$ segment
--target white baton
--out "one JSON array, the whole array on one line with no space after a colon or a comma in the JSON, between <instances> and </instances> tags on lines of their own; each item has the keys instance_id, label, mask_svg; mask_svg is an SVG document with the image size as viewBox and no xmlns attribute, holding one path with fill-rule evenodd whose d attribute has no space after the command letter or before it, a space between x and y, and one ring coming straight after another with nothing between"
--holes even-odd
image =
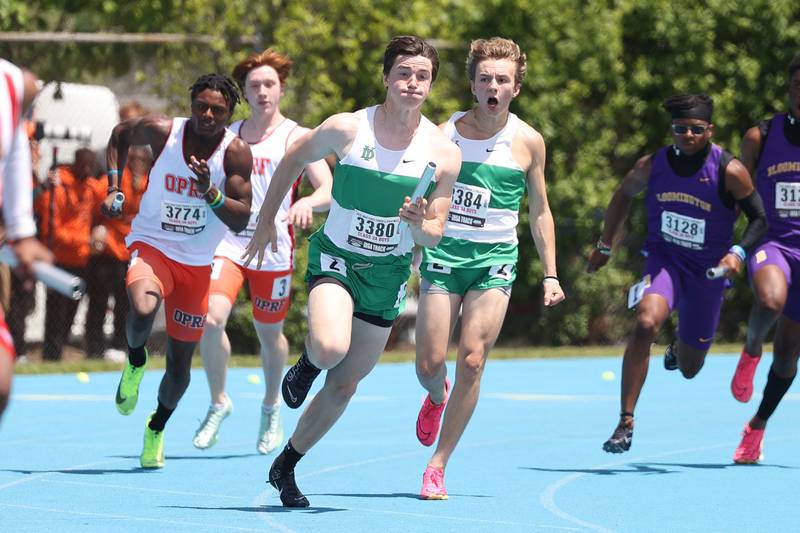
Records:
<instances>
[{"instance_id":1,"label":"white baton","mask_svg":"<svg viewBox=\"0 0 800 533\"><path fill-rule=\"evenodd\" d=\"M414 190L411 197L412 204L420 198L424 196L435 174L436 168L436 164L432 162L428 162L417 185ZM406 221L401 221L399 227L401 231L406 230L408 225Z\"/></svg>"},{"instance_id":2,"label":"white baton","mask_svg":"<svg viewBox=\"0 0 800 533\"><path fill-rule=\"evenodd\" d=\"M82 278L48 263L36 261L32 265L32 269L36 278L50 288L71 299L78 300L82 297L86 290L86 283ZM16 267L18 262L15 254L11 247L6 244L0 247L0 262L7 264L12 268Z\"/></svg>"}]
</instances>

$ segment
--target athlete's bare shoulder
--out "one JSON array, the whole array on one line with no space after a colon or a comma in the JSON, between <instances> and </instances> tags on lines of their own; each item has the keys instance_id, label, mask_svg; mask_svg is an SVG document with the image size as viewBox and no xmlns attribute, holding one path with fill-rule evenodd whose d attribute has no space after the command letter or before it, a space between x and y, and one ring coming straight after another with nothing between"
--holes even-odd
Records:
<instances>
[{"instance_id":1,"label":"athlete's bare shoulder","mask_svg":"<svg viewBox=\"0 0 800 533\"><path fill-rule=\"evenodd\" d=\"M304 135L310 131L310 129L301 125L297 124L290 132L287 141L288 144L291 144Z\"/></svg>"},{"instance_id":2,"label":"athlete's bare shoulder","mask_svg":"<svg viewBox=\"0 0 800 533\"><path fill-rule=\"evenodd\" d=\"M458 154L460 158L460 151L457 145L449 138L445 135L442 129L442 125L437 127L431 128L430 140L434 149L443 150L447 155Z\"/></svg>"},{"instance_id":3,"label":"athlete's bare shoulder","mask_svg":"<svg viewBox=\"0 0 800 533\"><path fill-rule=\"evenodd\" d=\"M168 132L172 126L173 119L164 115L152 113L154 114L148 114L138 118L130 119L130 122L138 123L138 127L148 130L153 130L165 132Z\"/></svg>"},{"instance_id":4,"label":"athlete's bare shoulder","mask_svg":"<svg viewBox=\"0 0 800 533\"><path fill-rule=\"evenodd\" d=\"M253 165L251 150L249 144L237 135L233 138L225 151L224 158L224 164L226 175L230 178L234 176L239 176L245 181L249 181L250 175L250 171Z\"/></svg>"},{"instance_id":5,"label":"athlete's bare shoulder","mask_svg":"<svg viewBox=\"0 0 800 533\"><path fill-rule=\"evenodd\" d=\"M361 119L357 114L348 112L336 114L329 117L313 130L312 136L313 138L312 142L320 148L326 148L328 153L332 151L337 153L340 158L345 156L357 134Z\"/></svg>"},{"instance_id":6,"label":"athlete's bare shoulder","mask_svg":"<svg viewBox=\"0 0 800 533\"><path fill-rule=\"evenodd\" d=\"M518 126L512 142L512 152L515 159L522 169L527 172L532 166L544 166L546 155L546 150L543 136L534 128L522 120L518 120Z\"/></svg>"},{"instance_id":7,"label":"athlete's bare shoulder","mask_svg":"<svg viewBox=\"0 0 800 533\"><path fill-rule=\"evenodd\" d=\"M430 142L431 152L438 166L437 175L441 175L440 172L448 175L457 176L461 165L461 151L455 143L445 135L439 127L432 127L428 141Z\"/></svg>"},{"instance_id":8,"label":"athlete's bare shoulder","mask_svg":"<svg viewBox=\"0 0 800 533\"><path fill-rule=\"evenodd\" d=\"M249 144L237 135L231 141L227 148L227 152L232 152L235 154L250 154L251 152Z\"/></svg>"},{"instance_id":9,"label":"athlete's bare shoulder","mask_svg":"<svg viewBox=\"0 0 800 533\"><path fill-rule=\"evenodd\" d=\"M354 136L358 129L360 122L359 114L352 112L333 114L321 123L320 128L330 131L336 131Z\"/></svg>"},{"instance_id":10,"label":"athlete's bare shoulder","mask_svg":"<svg viewBox=\"0 0 800 533\"><path fill-rule=\"evenodd\" d=\"M33 102L39 91L37 76L30 71L22 68L23 78L23 113L25 113Z\"/></svg>"}]
</instances>

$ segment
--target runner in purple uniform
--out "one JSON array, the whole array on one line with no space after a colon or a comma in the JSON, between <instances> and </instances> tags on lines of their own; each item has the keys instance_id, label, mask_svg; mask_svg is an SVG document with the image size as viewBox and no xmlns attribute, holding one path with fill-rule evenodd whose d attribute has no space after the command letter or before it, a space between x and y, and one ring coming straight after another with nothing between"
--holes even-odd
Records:
<instances>
[{"instance_id":1,"label":"runner in purple uniform","mask_svg":"<svg viewBox=\"0 0 800 533\"><path fill-rule=\"evenodd\" d=\"M773 350L773 362L769 372L761 403L756 414L745 426L742 440L734 455L734 461L738 463L757 463L760 459L766 423L789 388L797 372L797 361L800 354L800 55L790 63L788 70L789 92L789 112L777 114L747 131L741 144L742 162L754 176L757 189L764 200L769 226L766 238L749 259L748 267L755 298L748 325L747 339L731 384L732 393L738 401L747 402L753 393L753 377L762 353L762 343L773 324L777 321Z\"/></svg>"},{"instance_id":2,"label":"runner in purple uniform","mask_svg":"<svg viewBox=\"0 0 800 533\"><path fill-rule=\"evenodd\" d=\"M713 101L707 95L684 94L667 98L663 107L671 114L673 143L639 159L613 195L606 214L602 235L590 257L587 272L595 272L610 259L613 238L627 217L634 198L639 192L646 191L645 199L648 216L648 232L645 247L647 258L643 279L632 288L629 303L637 306L636 326L626 347L622 366L621 411L618 425L603 447L606 452L621 453L630 449L634 423L633 412L647 374L651 345L672 310L677 309L679 323L678 338L665 357L665 365L670 369L680 368L684 378L691 379L700 371L717 327L725 279L706 279L706 270L712 267L724 267L731 278L740 272L748 250L758 242L767 230L764 209L747 170L738 160L711 142L714 129L712 122ZM738 205L747 216L749 224L739 245L730 246Z\"/></svg>"}]
</instances>

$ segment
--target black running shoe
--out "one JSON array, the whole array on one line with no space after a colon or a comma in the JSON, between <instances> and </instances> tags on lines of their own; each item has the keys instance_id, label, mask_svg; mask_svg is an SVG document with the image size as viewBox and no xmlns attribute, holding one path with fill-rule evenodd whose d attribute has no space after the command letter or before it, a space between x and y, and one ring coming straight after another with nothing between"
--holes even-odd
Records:
<instances>
[{"instance_id":1,"label":"black running shoe","mask_svg":"<svg viewBox=\"0 0 800 533\"><path fill-rule=\"evenodd\" d=\"M282 453L274 461L268 473L268 483L278 490L281 501L284 507L299 508L303 508L311 506L308 499L304 496L296 484L294 473L294 469L285 472L283 466Z\"/></svg>"},{"instance_id":2,"label":"black running shoe","mask_svg":"<svg viewBox=\"0 0 800 533\"><path fill-rule=\"evenodd\" d=\"M678 366L678 362L677 357L674 353L673 348L673 344L671 344L666 348L663 360L664 368L669 371L677 370Z\"/></svg>"},{"instance_id":3,"label":"black running shoe","mask_svg":"<svg viewBox=\"0 0 800 533\"><path fill-rule=\"evenodd\" d=\"M611 436L603 445L603 450L609 453L622 453L629 450L632 443L633 427L625 425L621 422L616 428Z\"/></svg>"},{"instance_id":4,"label":"black running shoe","mask_svg":"<svg viewBox=\"0 0 800 533\"><path fill-rule=\"evenodd\" d=\"M295 409L302 405L315 379L321 371L310 362L304 352L298 360L296 364L291 367L283 379L282 384L282 396L288 407Z\"/></svg>"}]
</instances>

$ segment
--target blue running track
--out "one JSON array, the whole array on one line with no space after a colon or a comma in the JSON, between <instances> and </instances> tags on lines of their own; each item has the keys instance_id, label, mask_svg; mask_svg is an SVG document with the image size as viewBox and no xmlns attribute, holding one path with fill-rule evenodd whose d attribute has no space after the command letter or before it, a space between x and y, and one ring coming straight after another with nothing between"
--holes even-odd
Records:
<instances>
[{"instance_id":1,"label":"blue running track","mask_svg":"<svg viewBox=\"0 0 800 533\"><path fill-rule=\"evenodd\" d=\"M711 356L698 377L690 382L662 368L660 358L654 358L638 409L632 449L623 455L608 455L600 449L617 422L620 358L488 361L478 408L445 473L449 501L419 501L422 472L432 451L416 442L414 426L422 395L411 364L379 365L362 384L341 421L297 466L298 484L312 502L309 510L282 509L276 492L264 483L272 458L259 455L255 449L262 386L246 379L261 369L232 369L227 383L236 410L223 424L218 445L206 451L195 450L190 441L207 408L208 394L203 371L193 372L193 382L165 430L166 468L145 472L138 464L145 418L154 407L161 370L146 373L137 409L129 418L118 415L113 404L118 373L93 373L85 384L72 375L17 376L12 401L0 428L0 532L193 532L256 531L341 533L551 532L595 531L610 532L679 531L683 532L788 531L798 530L797 488L800 484L800 417L796 394L791 391L770 422L765 441L765 461L757 466L737 466L730 461L745 422L755 412L770 360L769 354L757 372L755 397L746 406L735 401L727 388L737 360L732 356ZM283 406L284 426L289 436L300 414ZM617 374L613 381L600 378L607 369Z\"/></svg>"}]
</instances>

